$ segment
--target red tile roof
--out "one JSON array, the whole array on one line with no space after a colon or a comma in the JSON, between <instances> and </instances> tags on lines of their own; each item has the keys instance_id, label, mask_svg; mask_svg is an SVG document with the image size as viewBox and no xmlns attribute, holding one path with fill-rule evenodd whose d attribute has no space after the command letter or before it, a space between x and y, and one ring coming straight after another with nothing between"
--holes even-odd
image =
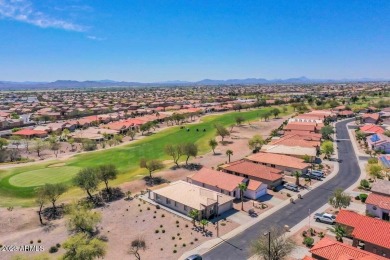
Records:
<instances>
[{"instance_id":1,"label":"red tile roof","mask_svg":"<svg viewBox=\"0 0 390 260\"><path fill-rule=\"evenodd\" d=\"M304 137L297 134L289 134L291 135L286 135L284 136L279 139L272 140L269 144L272 145L281 145L292 146L311 147L319 147L320 145L320 141L318 140L314 141Z\"/></svg>"},{"instance_id":2,"label":"red tile roof","mask_svg":"<svg viewBox=\"0 0 390 260\"><path fill-rule=\"evenodd\" d=\"M303 160L295 157L285 155L266 153L257 153L247 157L248 160L256 162L263 163L278 165L285 167L289 167L297 169L304 169L310 166L308 163L304 163Z\"/></svg>"},{"instance_id":3,"label":"red tile roof","mask_svg":"<svg viewBox=\"0 0 390 260\"><path fill-rule=\"evenodd\" d=\"M255 177L266 180L274 181L278 180L282 178L282 174L281 176L282 171L274 168L244 160L240 160L240 161L233 162L225 166L223 166L223 169L229 171L246 175Z\"/></svg>"},{"instance_id":4,"label":"red tile roof","mask_svg":"<svg viewBox=\"0 0 390 260\"><path fill-rule=\"evenodd\" d=\"M365 133L377 133L382 134L386 131L381 127L373 124L367 124L365 125L361 127L360 126L360 131L364 132Z\"/></svg>"},{"instance_id":5,"label":"red tile roof","mask_svg":"<svg viewBox=\"0 0 390 260\"><path fill-rule=\"evenodd\" d=\"M202 169L189 178L193 180L225 190L230 192L236 189L238 185L239 184L243 182L245 178L226 173L219 171L214 170L204 167Z\"/></svg>"},{"instance_id":6,"label":"red tile roof","mask_svg":"<svg viewBox=\"0 0 390 260\"><path fill-rule=\"evenodd\" d=\"M362 118L365 119L370 118L375 120L379 120L380 116L378 113L374 113L370 114L371 113L367 113L363 115Z\"/></svg>"},{"instance_id":7,"label":"red tile roof","mask_svg":"<svg viewBox=\"0 0 390 260\"><path fill-rule=\"evenodd\" d=\"M385 260L386 258L371 253L352 246L335 241L329 238L325 237L316 244L313 247L310 251L315 257L317 256L325 259L332 260L344 260L348 259L353 260L366 260L370 259L375 260Z\"/></svg>"},{"instance_id":8,"label":"red tile roof","mask_svg":"<svg viewBox=\"0 0 390 260\"><path fill-rule=\"evenodd\" d=\"M247 188L249 190L255 191L258 190L263 183L259 181L255 180L249 180L249 182Z\"/></svg>"},{"instance_id":9,"label":"red tile roof","mask_svg":"<svg viewBox=\"0 0 390 260\"><path fill-rule=\"evenodd\" d=\"M47 134L47 132L42 130L25 129L21 129L21 130L14 132L13 135L21 135L26 136L39 135L43 135Z\"/></svg>"},{"instance_id":10,"label":"red tile roof","mask_svg":"<svg viewBox=\"0 0 390 260\"><path fill-rule=\"evenodd\" d=\"M365 202L366 204L370 204L375 205L380 208L383 209L390 210L390 196L380 195L382 194L370 193Z\"/></svg>"},{"instance_id":11,"label":"red tile roof","mask_svg":"<svg viewBox=\"0 0 390 260\"><path fill-rule=\"evenodd\" d=\"M352 211L345 210L341 210L336 218L336 222L340 224L346 225L354 228L352 232L352 236L357 239L363 241L376 245L381 247L390 249L390 222L377 219L362 215Z\"/></svg>"}]
</instances>

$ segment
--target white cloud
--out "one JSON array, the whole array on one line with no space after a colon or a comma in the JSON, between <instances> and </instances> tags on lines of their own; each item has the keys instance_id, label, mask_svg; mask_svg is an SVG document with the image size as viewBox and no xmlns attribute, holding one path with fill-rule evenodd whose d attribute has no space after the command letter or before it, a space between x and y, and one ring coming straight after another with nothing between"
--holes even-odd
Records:
<instances>
[{"instance_id":1,"label":"white cloud","mask_svg":"<svg viewBox=\"0 0 390 260\"><path fill-rule=\"evenodd\" d=\"M0 0L0 18L14 20L34 25L43 28L56 28L70 31L74 31L81 32L86 31L86 27L67 21L48 16L48 15L34 9L31 3L27 0Z\"/></svg>"},{"instance_id":2,"label":"white cloud","mask_svg":"<svg viewBox=\"0 0 390 260\"><path fill-rule=\"evenodd\" d=\"M88 35L87 38L91 40L98 41L102 41L106 40L106 38L102 38L90 35Z\"/></svg>"}]
</instances>

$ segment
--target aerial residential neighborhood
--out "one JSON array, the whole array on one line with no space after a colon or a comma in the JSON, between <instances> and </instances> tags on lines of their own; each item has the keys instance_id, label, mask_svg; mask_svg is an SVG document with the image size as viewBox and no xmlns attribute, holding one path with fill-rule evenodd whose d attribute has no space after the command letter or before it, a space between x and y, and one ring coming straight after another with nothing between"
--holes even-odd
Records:
<instances>
[{"instance_id":1,"label":"aerial residential neighborhood","mask_svg":"<svg viewBox=\"0 0 390 260\"><path fill-rule=\"evenodd\" d=\"M390 1L337 1L283 0L261 1L150 0L116 1L67 0L59 1L16 0L0 0L0 219L0 260L153 260L390 260L390 7Z\"/></svg>"}]
</instances>

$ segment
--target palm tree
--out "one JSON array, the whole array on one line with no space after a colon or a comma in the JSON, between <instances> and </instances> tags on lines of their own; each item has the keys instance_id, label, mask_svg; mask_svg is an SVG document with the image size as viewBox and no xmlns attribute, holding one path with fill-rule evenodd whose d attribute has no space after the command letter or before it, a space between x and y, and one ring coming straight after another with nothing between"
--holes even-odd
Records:
<instances>
[{"instance_id":1,"label":"palm tree","mask_svg":"<svg viewBox=\"0 0 390 260\"><path fill-rule=\"evenodd\" d=\"M247 185L244 183L239 183L241 184L237 184L239 185L237 186L240 191L241 204L242 204L241 210L244 210L243 204L244 200L244 193L247 189Z\"/></svg>"},{"instance_id":2,"label":"palm tree","mask_svg":"<svg viewBox=\"0 0 390 260\"><path fill-rule=\"evenodd\" d=\"M336 224L336 225L330 228L327 229L334 234L335 234L336 238L337 241L342 242L343 242L343 237L347 236L346 235L346 231L344 227L340 225Z\"/></svg>"},{"instance_id":3,"label":"palm tree","mask_svg":"<svg viewBox=\"0 0 390 260\"><path fill-rule=\"evenodd\" d=\"M299 186L300 186L300 183L299 179L301 175L301 173L299 171L295 171L293 175L296 179L296 185Z\"/></svg>"},{"instance_id":4,"label":"palm tree","mask_svg":"<svg viewBox=\"0 0 390 260\"><path fill-rule=\"evenodd\" d=\"M193 209L188 213L190 214L188 214L191 219L192 219L194 227L196 224L196 220L198 219L199 215L199 211L195 209Z\"/></svg>"},{"instance_id":5,"label":"palm tree","mask_svg":"<svg viewBox=\"0 0 390 260\"><path fill-rule=\"evenodd\" d=\"M200 222L200 223L202 226L203 231L205 231L205 225L206 227L209 223L210 222L206 219L202 219Z\"/></svg>"},{"instance_id":6,"label":"palm tree","mask_svg":"<svg viewBox=\"0 0 390 260\"><path fill-rule=\"evenodd\" d=\"M226 155L228 156L229 164L231 160L230 161L232 154L233 156L233 151L229 149L226 151Z\"/></svg>"}]
</instances>

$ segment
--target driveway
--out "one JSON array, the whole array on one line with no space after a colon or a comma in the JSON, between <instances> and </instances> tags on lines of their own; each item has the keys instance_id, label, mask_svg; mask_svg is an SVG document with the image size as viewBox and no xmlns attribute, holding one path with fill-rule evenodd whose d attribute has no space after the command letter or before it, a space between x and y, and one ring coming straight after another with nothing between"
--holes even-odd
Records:
<instances>
[{"instance_id":1,"label":"driveway","mask_svg":"<svg viewBox=\"0 0 390 260\"><path fill-rule=\"evenodd\" d=\"M360 170L349 136L346 126L347 123L354 121L352 118L351 120L343 121L336 124L336 129L337 133L339 158L342 160L337 175L327 182L306 194L302 200L297 200L295 204L289 204L254 225L247 230L236 236L223 242L213 249L203 255L203 259L210 260L216 260L220 259L227 260L229 259L234 260L248 259L251 255L249 250L252 241L261 236L268 230L270 226L282 226L287 225L291 227L296 225L308 216L309 209L313 212L318 209L327 202L328 198L336 188L346 189L358 180L360 174Z\"/></svg>"}]
</instances>

